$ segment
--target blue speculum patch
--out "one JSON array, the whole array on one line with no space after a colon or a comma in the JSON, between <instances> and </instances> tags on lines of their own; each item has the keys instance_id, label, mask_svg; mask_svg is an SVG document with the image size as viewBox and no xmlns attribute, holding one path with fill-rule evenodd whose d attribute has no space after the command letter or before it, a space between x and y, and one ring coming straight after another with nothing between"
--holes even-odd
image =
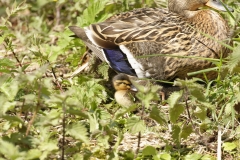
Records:
<instances>
[{"instance_id":1,"label":"blue speculum patch","mask_svg":"<svg viewBox=\"0 0 240 160\"><path fill-rule=\"evenodd\" d=\"M109 62L111 67L118 72L123 73L134 76L137 76L134 69L131 66L128 60L126 55L120 50L120 48L116 49L103 49L104 52L106 57Z\"/></svg>"}]
</instances>

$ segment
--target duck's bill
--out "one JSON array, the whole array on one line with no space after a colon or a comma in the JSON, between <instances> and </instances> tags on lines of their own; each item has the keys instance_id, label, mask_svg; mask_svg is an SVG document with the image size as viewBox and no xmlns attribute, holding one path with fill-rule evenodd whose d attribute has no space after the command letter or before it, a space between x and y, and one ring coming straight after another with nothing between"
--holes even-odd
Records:
<instances>
[{"instance_id":1,"label":"duck's bill","mask_svg":"<svg viewBox=\"0 0 240 160\"><path fill-rule=\"evenodd\" d=\"M226 12L228 10L231 12L235 11L231 8L225 5L225 8L223 4L221 4L223 3L219 1L221 0L209 0L206 4L206 6L208 6L217 10L221 11L225 11Z\"/></svg>"},{"instance_id":2,"label":"duck's bill","mask_svg":"<svg viewBox=\"0 0 240 160\"><path fill-rule=\"evenodd\" d=\"M130 90L136 92L139 90L133 85L132 84Z\"/></svg>"}]
</instances>

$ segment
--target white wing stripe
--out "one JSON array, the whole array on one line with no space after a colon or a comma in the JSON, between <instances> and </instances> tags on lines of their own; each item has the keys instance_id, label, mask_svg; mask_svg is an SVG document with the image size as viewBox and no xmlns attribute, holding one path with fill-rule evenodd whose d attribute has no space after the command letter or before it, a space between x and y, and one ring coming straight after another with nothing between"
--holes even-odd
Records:
<instances>
[{"instance_id":1,"label":"white wing stripe","mask_svg":"<svg viewBox=\"0 0 240 160\"><path fill-rule=\"evenodd\" d=\"M145 74L143 70L143 66L139 63L137 61L133 56L131 52L123 45L121 45L119 46L123 53L126 54L128 60L130 64L135 71L139 79L140 78L145 78Z\"/></svg>"}]
</instances>

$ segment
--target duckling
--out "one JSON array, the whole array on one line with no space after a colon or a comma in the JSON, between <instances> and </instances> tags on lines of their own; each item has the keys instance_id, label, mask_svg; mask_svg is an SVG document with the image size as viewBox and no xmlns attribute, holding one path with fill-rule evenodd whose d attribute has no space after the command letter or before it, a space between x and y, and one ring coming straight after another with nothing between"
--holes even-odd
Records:
<instances>
[{"instance_id":1,"label":"duckling","mask_svg":"<svg viewBox=\"0 0 240 160\"><path fill-rule=\"evenodd\" d=\"M135 96L139 90L137 90L141 88L141 91L144 92L152 92L150 88L155 85L148 80L144 79L140 79L136 77L127 75L122 73L120 73L113 77L112 82L114 87L116 91L114 95L114 97L117 103L122 106L125 107L129 107L139 101L139 99ZM168 92L175 91L177 90L167 90L158 86L155 86L159 89L155 92L160 94L159 95L162 99L160 100L164 101L165 100L165 96L169 96Z\"/></svg>"},{"instance_id":2,"label":"duckling","mask_svg":"<svg viewBox=\"0 0 240 160\"><path fill-rule=\"evenodd\" d=\"M131 81L127 75L125 74L119 73L121 74L116 75L112 80L113 85L116 91L114 95L114 97L117 103L122 106L125 107L129 107L133 105L135 100L134 95L135 94L133 90L130 90L134 88L133 87Z\"/></svg>"},{"instance_id":3,"label":"duckling","mask_svg":"<svg viewBox=\"0 0 240 160\"><path fill-rule=\"evenodd\" d=\"M172 81L178 78L182 79L189 78L188 73L214 67L213 63L203 58L213 58L217 59L227 57L228 53L225 47L221 45L218 41L227 42L229 35L229 29L227 23L218 13L213 10L205 9L201 9L201 7L207 6L220 11L227 11L219 0L168 0L168 9L153 8L143 8L115 15L111 17L104 22L93 24L83 29L76 26L70 26L69 28L77 37L81 38L90 49L101 59L106 62L115 70L120 73L123 73L141 78L149 78L157 80ZM214 71L204 73L208 79L214 79L218 74ZM204 78L203 73L195 76L199 78ZM208 38L207 34L213 38ZM233 11L229 7L228 10Z\"/></svg>"}]
</instances>

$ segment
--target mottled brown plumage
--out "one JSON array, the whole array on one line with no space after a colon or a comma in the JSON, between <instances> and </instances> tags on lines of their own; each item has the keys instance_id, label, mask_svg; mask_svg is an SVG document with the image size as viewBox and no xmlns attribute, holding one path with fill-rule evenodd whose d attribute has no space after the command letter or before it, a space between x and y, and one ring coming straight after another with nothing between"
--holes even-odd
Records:
<instances>
[{"instance_id":1,"label":"mottled brown plumage","mask_svg":"<svg viewBox=\"0 0 240 160\"><path fill-rule=\"evenodd\" d=\"M201 59L192 57L215 58L226 57L228 54L225 48L217 41L227 42L229 29L223 18L215 11L207 9L199 10L199 7L208 6L220 10L226 10L218 0L169 0L168 6L168 10L162 9L143 8L116 15L103 22L91 25L84 30L78 27L74 26L69 27L76 35L82 39L91 50L104 61L104 55L100 52L101 48L114 49L119 47L126 54L129 61L131 61L131 55L136 59L137 67L140 73L136 75L141 78L147 77L159 80L174 80L175 78L179 78L183 79L188 77L187 73L209 68L214 66L211 62ZM215 72L208 72L206 74L209 79L215 78L216 74ZM173 57L176 56L187 56L192 58L185 58ZM151 56L149 55L160 54L162 55ZM196 76L202 78L202 74ZM207 34L213 38L208 38ZM145 58L141 58L141 56L145 56ZM130 63L134 69L131 62Z\"/></svg>"}]
</instances>

